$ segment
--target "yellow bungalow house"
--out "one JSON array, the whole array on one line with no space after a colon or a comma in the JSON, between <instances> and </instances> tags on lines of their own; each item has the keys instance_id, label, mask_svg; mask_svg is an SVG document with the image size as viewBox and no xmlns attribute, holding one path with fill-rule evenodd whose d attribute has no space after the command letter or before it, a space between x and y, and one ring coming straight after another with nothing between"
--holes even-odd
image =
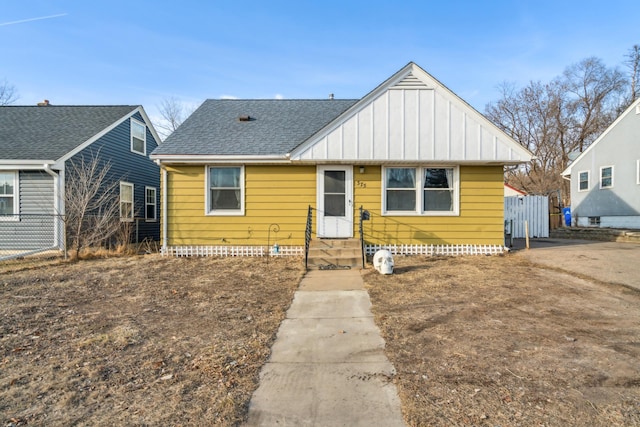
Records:
<instances>
[{"instance_id":1,"label":"yellow bungalow house","mask_svg":"<svg viewBox=\"0 0 640 427\"><path fill-rule=\"evenodd\" d=\"M533 155L415 63L409 63L360 100L207 100L170 136L150 156L161 167L162 243L163 253L179 255L260 255L276 251L282 254L304 254L305 234L312 239L360 238L360 228L367 254L384 247L396 253L433 253L435 248L448 253L494 253L504 250L503 195L503 173L505 165L514 165L529 161ZM361 210L366 211L365 220L361 222Z\"/></svg>"}]
</instances>

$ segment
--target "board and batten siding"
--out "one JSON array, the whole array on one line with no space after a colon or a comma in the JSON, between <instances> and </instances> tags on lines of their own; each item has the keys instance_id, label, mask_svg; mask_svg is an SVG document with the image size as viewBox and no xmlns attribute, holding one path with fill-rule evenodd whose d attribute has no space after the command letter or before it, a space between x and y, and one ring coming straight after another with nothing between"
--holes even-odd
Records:
<instances>
[{"instance_id":1,"label":"board and batten siding","mask_svg":"<svg viewBox=\"0 0 640 427\"><path fill-rule=\"evenodd\" d=\"M303 245L307 212L309 204L315 207L316 166L245 166L245 214L241 216L213 216L205 215L205 165L191 166L167 167L168 177L167 205L168 209L168 242L169 246L188 245L264 245L277 243L281 245Z\"/></svg>"},{"instance_id":2,"label":"board and batten siding","mask_svg":"<svg viewBox=\"0 0 640 427\"><path fill-rule=\"evenodd\" d=\"M404 244L475 244L504 245L503 216L503 166L460 166L460 216L405 216L381 215L382 205L382 168L378 166L366 166L364 174L359 173L358 168L354 168L354 205L356 209L354 216L355 231L354 236L358 236L359 206L370 212L370 220L363 222L364 239L367 244L377 245Z\"/></svg>"},{"instance_id":3,"label":"board and batten siding","mask_svg":"<svg viewBox=\"0 0 640 427\"><path fill-rule=\"evenodd\" d=\"M498 130L482 116L449 92L426 87L409 89L404 85L400 84L383 93L371 102L324 133L317 136L311 145L304 146L293 153L292 160L335 160L359 162L368 161L465 162L495 162L516 163L527 160L528 153L519 146L514 146L507 136Z\"/></svg>"},{"instance_id":4,"label":"board and batten siding","mask_svg":"<svg viewBox=\"0 0 640 427\"><path fill-rule=\"evenodd\" d=\"M168 209L168 246L193 245L262 245L273 244L298 246L304 244L304 232L308 206L316 207L316 166L245 166L245 216L205 216L205 166L168 166ZM354 236L358 236L360 205L371 213L371 219L363 223L366 244L484 244L503 245L503 170L501 166L460 166L460 216L381 216L382 184L381 166L367 165L363 174L359 172L359 167L354 167ZM317 219L314 212L313 232L315 237ZM273 225L279 226L279 231L274 232Z\"/></svg>"},{"instance_id":5,"label":"board and batten siding","mask_svg":"<svg viewBox=\"0 0 640 427\"><path fill-rule=\"evenodd\" d=\"M142 218L137 221L137 241L147 238L157 241L160 237L160 174L159 167L147 157L158 145L149 129L150 124L147 124L146 135L146 155L139 154L131 151L130 142L130 119L126 119L109 132L67 161L72 162L84 158L85 163L90 161L94 156L98 156L102 166L110 162L110 167L108 180L125 181L134 184L134 206L135 218ZM156 221L147 222L143 219L145 215L145 186L156 188ZM145 123L143 117L138 113L134 113L133 118L140 122ZM136 238L134 229L132 239ZM66 179L70 179L69 173Z\"/></svg>"},{"instance_id":6,"label":"board and batten siding","mask_svg":"<svg viewBox=\"0 0 640 427\"><path fill-rule=\"evenodd\" d=\"M54 246L55 236L54 188L53 177L43 171L19 171L19 215L15 216L16 220L0 221L0 249L11 250L35 250L49 248Z\"/></svg>"}]
</instances>

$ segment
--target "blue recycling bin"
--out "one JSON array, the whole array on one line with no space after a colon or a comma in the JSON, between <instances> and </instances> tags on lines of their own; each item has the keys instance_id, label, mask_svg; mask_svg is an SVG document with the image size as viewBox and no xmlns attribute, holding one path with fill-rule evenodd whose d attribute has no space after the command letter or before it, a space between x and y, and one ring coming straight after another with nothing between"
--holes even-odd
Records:
<instances>
[{"instance_id":1,"label":"blue recycling bin","mask_svg":"<svg viewBox=\"0 0 640 427\"><path fill-rule=\"evenodd\" d=\"M566 207L562 209L562 212L564 217L565 225L567 226L571 226L571 211L570 207Z\"/></svg>"}]
</instances>

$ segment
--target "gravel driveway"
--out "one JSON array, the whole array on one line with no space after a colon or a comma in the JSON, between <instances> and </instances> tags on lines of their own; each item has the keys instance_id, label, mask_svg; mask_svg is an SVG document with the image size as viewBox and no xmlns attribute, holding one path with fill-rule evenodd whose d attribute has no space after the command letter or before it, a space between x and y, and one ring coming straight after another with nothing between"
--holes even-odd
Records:
<instances>
[{"instance_id":1,"label":"gravel driveway","mask_svg":"<svg viewBox=\"0 0 640 427\"><path fill-rule=\"evenodd\" d=\"M607 242L587 240L549 239L530 239L530 249L526 250L523 238L515 241L512 249L520 253L531 261L567 271L591 277L601 281L620 284L640 290L640 244L636 243Z\"/></svg>"}]
</instances>

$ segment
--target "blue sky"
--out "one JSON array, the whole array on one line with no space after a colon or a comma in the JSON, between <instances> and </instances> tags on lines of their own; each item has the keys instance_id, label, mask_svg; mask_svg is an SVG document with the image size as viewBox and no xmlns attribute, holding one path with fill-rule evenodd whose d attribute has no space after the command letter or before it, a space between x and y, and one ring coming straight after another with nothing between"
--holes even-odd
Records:
<instances>
[{"instance_id":1,"label":"blue sky","mask_svg":"<svg viewBox=\"0 0 640 427\"><path fill-rule=\"evenodd\" d=\"M326 98L331 92L338 98L361 98L409 62L414 61L481 112L487 103L499 99L497 85L507 80L521 86L532 80L547 81L561 74L565 67L589 56L600 57L608 66L620 66L631 45L640 44L640 1L622 0L613 2L548 0L530 1L336 1L332 0L312 1L192 1L140 1L0 0L0 77L16 87L20 105L34 105L45 98L58 105L111 104L142 104L152 117L161 101L170 97L195 105L207 98Z\"/></svg>"}]
</instances>

